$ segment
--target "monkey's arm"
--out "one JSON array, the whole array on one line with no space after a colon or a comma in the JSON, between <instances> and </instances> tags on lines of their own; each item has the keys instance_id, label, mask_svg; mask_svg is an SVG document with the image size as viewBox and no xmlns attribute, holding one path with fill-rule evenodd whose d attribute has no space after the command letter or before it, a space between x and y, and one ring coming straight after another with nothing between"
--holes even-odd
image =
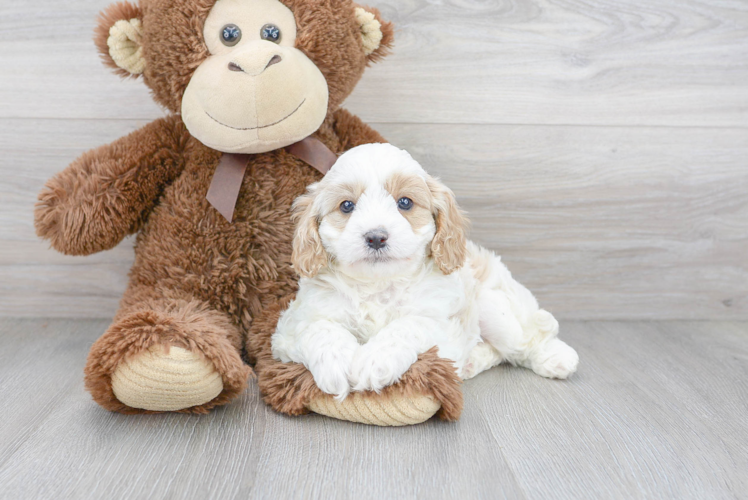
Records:
<instances>
[{"instance_id":1,"label":"monkey's arm","mask_svg":"<svg viewBox=\"0 0 748 500\"><path fill-rule=\"evenodd\" d=\"M344 151L363 144L376 143L385 143L387 142L380 134L364 123L361 119L344 109L341 108L334 112L334 129L340 139Z\"/></svg>"},{"instance_id":2,"label":"monkey's arm","mask_svg":"<svg viewBox=\"0 0 748 500\"><path fill-rule=\"evenodd\" d=\"M114 247L127 235L137 231L156 203L164 188L175 179L184 167L184 149L189 136L179 116L169 116L155 121L110 144L86 152L65 169L49 180L39 195L35 211L35 225L38 236L50 240L53 247L63 253L73 255L86 255Z\"/></svg>"}]
</instances>

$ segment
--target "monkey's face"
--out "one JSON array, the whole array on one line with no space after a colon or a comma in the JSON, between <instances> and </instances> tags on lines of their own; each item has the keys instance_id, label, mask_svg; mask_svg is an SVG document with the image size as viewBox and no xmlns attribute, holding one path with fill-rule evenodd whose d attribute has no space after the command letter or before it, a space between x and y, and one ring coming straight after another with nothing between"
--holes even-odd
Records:
<instances>
[{"instance_id":1,"label":"monkey's face","mask_svg":"<svg viewBox=\"0 0 748 500\"><path fill-rule=\"evenodd\" d=\"M181 112L185 125L193 136L211 148L231 153L257 153L277 149L301 140L318 129L327 114L328 90L326 79L318 68L303 52L296 48L296 23L293 12L277 0L219 0L212 8L204 24L203 35L209 54L192 75L182 100Z\"/></svg>"},{"instance_id":2,"label":"monkey's face","mask_svg":"<svg viewBox=\"0 0 748 500\"><path fill-rule=\"evenodd\" d=\"M140 0L137 6L126 1L115 3L101 14L95 40L106 63L123 76L142 76L157 101L173 112L180 112L187 129L196 139L219 151L251 154L274 150L301 140L316 131L326 118L339 107L361 77L367 64L385 56L393 38L393 25L381 20L376 9L364 10L349 0Z\"/></svg>"}]
</instances>

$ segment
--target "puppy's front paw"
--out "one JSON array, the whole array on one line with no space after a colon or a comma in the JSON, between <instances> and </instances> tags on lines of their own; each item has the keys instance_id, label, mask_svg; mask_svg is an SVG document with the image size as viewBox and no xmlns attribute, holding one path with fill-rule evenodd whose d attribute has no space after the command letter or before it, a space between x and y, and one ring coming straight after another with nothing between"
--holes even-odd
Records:
<instances>
[{"instance_id":1,"label":"puppy's front paw","mask_svg":"<svg viewBox=\"0 0 748 500\"><path fill-rule=\"evenodd\" d=\"M564 379L576 371L578 365L579 359L577 352L572 348L561 340L554 338L545 345L536 353L532 362L532 368L535 373L544 377L551 378Z\"/></svg>"},{"instance_id":2,"label":"puppy's front paw","mask_svg":"<svg viewBox=\"0 0 748 500\"><path fill-rule=\"evenodd\" d=\"M333 352L322 354L316 362L308 367L319 389L328 394L335 395L337 399L342 400L350 393L350 387L348 379L350 371L351 361L353 355L353 351Z\"/></svg>"},{"instance_id":3,"label":"puppy's front paw","mask_svg":"<svg viewBox=\"0 0 748 500\"><path fill-rule=\"evenodd\" d=\"M417 359L418 355L415 350L404 347L384 347L369 343L359 348L353 357L349 379L353 390L358 391L370 390L378 391L387 386L396 383Z\"/></svg>"}]
</instances>

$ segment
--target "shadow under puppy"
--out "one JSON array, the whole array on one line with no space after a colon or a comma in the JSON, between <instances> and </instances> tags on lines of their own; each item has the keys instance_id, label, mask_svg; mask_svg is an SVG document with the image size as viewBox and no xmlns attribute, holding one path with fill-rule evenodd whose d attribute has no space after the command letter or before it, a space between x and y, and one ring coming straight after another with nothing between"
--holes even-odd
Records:
<instances>
[{"instance_id":1,"label":"shadow under puppy","mask_svg":"<svg viewBox=\"0 0 748 500\"><path fill-rule=\"evenodd\" d=\"M436 345L439 356L453 361L458 376L465 380L503 361L527 367L543 377L566 378L577 369L578 357L576 351L558 338L558 323L550 313L540 308L532 293L514 279L496 254L465 239L467 220L456 204L453 192L427 173L408 153L388 144L368 144L351 149L340 157L329 173L295 201L296 230L293 245L293 265L301 277L297 297L281 316L272 339L272 355L281 361L305 364L320 389L343 400L350 391L379 390L398 381L420 355Z\"/></svg>"}]
</instances>

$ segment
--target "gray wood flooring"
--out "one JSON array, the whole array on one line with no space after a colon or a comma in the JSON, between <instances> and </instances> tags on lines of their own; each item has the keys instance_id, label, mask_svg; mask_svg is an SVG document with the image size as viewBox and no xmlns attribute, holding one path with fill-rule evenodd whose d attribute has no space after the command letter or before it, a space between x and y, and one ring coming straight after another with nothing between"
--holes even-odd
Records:
<instances>
[{"instance_id":1,"label":"gray wood flooring","mask_svg":"<svg viewBox=\"0 0 748 500\"><path fill-rule=\"evenodd\" d=\"M41 320L0 318L0 499L134 498L215 499L254 498L526 498L530 499L673 498L748 498L748 322L562 322L562 337L579 351L582 363L576 377L566 382L545 380L524 369L501 366L465 383L465 411L459 423L451 424L435 421L408 428L375 428L313 416L290 418L276 414L263 404L254 385L236 402L204 416L171 415L127 416L106 412L94 404L83 390L81 372L88 348L108 324L101 320Z\"/></svg>"}]
</instances>

